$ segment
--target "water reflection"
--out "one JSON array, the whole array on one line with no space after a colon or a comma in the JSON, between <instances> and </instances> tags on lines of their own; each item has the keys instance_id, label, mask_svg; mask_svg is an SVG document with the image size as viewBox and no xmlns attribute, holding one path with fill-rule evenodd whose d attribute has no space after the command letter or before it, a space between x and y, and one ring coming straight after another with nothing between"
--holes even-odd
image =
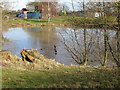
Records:
<instances>
[{"instance_id":1,"label":"water reflection","mask_svg":"<svg viewBox=\"0 0 120 90\"><path fill-rule=\"evenodd\" d=\"M83 49L84 45L84 39L83 41L84 33L84 29L79 29L75 30L71 28L49 27L51 26L47 27L38 27L20 28L9 28L8 31L3 33L3 36L12 41L10 42L5 42L2 49L4 50L5 49L9 50L15 55L21 56L20 55L20 51L24 48L34 48L39 50L39 52L49 58L55 59L57 61L66 65L74 64L75 63L73 59L71 57L70 52L69 54L65 48L66 48L62 42L63 40L63 38L61 38L61 34L67 41L67 45L71 46L69 47L74 47L78 49L80 54L81 50L79 50L79 46L77 45L76 44L74 33L75 31L77 36L77 37L80 44ZM86 43L88 47L91 42L92 45L90 54L88 55L89 59L90 60L89 64L91 64L90 62L92 62L92 60L98 61L102 59L103 59L103 53L102 53L104 50L104 31L101 29L86 29L86 39L87 37ZM116 34L116 31L108 30L107 31L108 35L109 33L109 39L112 41ZM100 64L97 62L95 62L91 65L96 65ZM109 57L109 59L113 59L111 58Z\"/></svg>"},{"instance_id":2,"label":"water reflection","mask_svg":"<svg viewBox=\"0 0 120 90\"><path fill-rule=\"evenodd\" d=\"M33 27L31 28L11 28L6 32L2 33L4 34L2 35L10 40L12 41L10 42L5 42L5 43L2 49L6 49L10 51L15 55L20 56L20 51L24 48L30 48L30 49L34 48L39 50L39 52L49 58L56 59L57 61L66 65L72 64L73 62L73 61L69 54L65 54L68 52L63 48L65 48L64 45L63 46L60 40L60 37L55 33L57 33L55 29L55 27L41 27L43 28L39 27ZM56 45L57 52L58 52L56 56L54 45L55 47Z\"/></svg>"}]
</instances>

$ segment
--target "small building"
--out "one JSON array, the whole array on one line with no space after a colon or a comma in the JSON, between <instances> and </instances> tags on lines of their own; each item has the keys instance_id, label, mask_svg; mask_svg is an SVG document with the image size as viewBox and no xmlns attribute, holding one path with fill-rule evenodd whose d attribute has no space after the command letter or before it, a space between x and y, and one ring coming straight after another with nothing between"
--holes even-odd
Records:
<instances>
[{"instance_id":1,"label":"small building","mask_svg":"<svg viewBox=\"0 0 120 90\"><path fill-rule=\"evenodd\" d=\"M26 6L27 8L32 10L39 11L41 14L41 18L55 17L58 16L57 7L57 2L48 2L50 3L46 2L33 2L33 4L30 4L29 6L29 4Z\"/></svg>"},{"instance_id":2,"label":"small building","mask_svg":"<svg viewBox=\"0 0 120 90\"><path fill-rule=\"evenodd\" d=\"M41 17L41 16L40 12L36 11L34 12L27 12L27 18L36 19L40 19Z\"/></svg>"}]
</instances>

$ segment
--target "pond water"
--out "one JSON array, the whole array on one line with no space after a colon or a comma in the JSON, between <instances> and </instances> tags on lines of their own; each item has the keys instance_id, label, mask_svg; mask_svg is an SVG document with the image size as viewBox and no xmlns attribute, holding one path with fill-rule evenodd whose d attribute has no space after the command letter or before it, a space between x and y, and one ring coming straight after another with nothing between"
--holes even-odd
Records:
<instances>
[{"instance_id":1,"label":"pond water","mask_svg":"<svg viewBox=\"0 0 120 90\"><path fill-rule=\"evenodd\" d=\"M77 30L70 28L54 27L48 26L50 27L43 26L45 27L22 27L10 28L5 32L3 34L4 37L10 40L10 42L5 42L2 48L4 50L8 50L12 52L13 54L18 56L21 57L20 55L20 51L25 48L32 49L32 48L36 49L42 54L46 56L47 58L54 59L59 62L63 64L68 65L75 64L75 62L71 56L71 54L67 51L65 46L63 42L65 39L67 44L70 48L75 47L77 51L81 46L82 51L84 48L84 29L75 29ZM92 65L96 65L100 64L98 63L101 58L102 59L103 59L102 55L104 54L102 53L104 49L104 30L100 29L86 29L86 34L87 42L86 40L88 46L92 44L91 50L91 54L88 54L89 60L90 58L91 62L94 62L91 60L95 59L94 60L98 61L93 63L92 64ZM115 37L116 33L116 31L111 30L107 30L107 33L109 34L109 38L111 41L111 45L114 37ZM75 36L77 36L78 41L80 44L81 45L76 45L76 40ZM92 50L95 51L97 51L93 53L97 55L93 56L92 54ZM99 41L99 47L100 49L98 50L97 46ZM99 58L95 58L98 54ZM55 51L55 46L56 48L57 54ZM109 59L112 61L112 60L111 56ZM90 65L92 63L89 62ZM98 52L99 50L100 52ZM109 63L111 63L110 61Z\"/></svg>"}]
</instances>

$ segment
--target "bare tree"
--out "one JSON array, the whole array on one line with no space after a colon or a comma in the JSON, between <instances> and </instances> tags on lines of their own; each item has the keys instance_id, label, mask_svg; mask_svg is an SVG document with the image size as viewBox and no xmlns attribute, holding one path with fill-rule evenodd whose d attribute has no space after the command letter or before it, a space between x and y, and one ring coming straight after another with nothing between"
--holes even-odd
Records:
<instances>
[{"instance_id":1,"label":"bare tree","mask_svg":"<svg viewBox=\"0 0 120 90\"><path fill-rule=\"evenodd\" d=\"M50 19L50 17L54 17L57 16L58 4L58 2L51 2L47 1L49 2L31 2L27 4L27 6L32 7L37 7L37 11L40 11L42 14L43 19L44 18L48 18L49 21Z\"/></svg>"},{"instance_id":2,"label":"bare tree","mask_svg":"<svg viewBox=\"0 0 120 90\"><path fill-rule=\"evenodd\" d=\"M69 10L69 8L67 4L65 3L59 3L58 10L59 11L64 10L68 12Z\"/></svg>"},{"instance_id":3,"label":"bare tree","mask_svg":"<svg viewBox=\"0 0 120 90\"><path fill-rule=\"evenodd\" d=\"M68 42L70 42L66 40L64 36L63 37L61 33L61 35L64 41L63 42L67 50L71 55L74 60L79 64L81 65L85 65L86 67L88 59L88 55L90 52L91 48L93 44L92 37L91 38L88 44L87 43L87 30L85 29L83 29L83 44L82 46L80 42L79 38L80 40L79 35L77 35L75 28L72 33L71 31L72 35L68 35L70 34L67 32L66 32L71 40L71 42L74 44L71 46L70 47ZM85 6L83 1L83 5L84 17L86 20L85 10ZM87 24L84 23L83 25L85 26Z\"/></svg>"},{"instance_id":4,"label":"bare tree","mask_svg":"<svg viewBox=\"0 0 120 90\"><path fill-rule=\"evenodd\" d=\"M74 11L74 4L73 0L71 0L72 6L72 10L74 14L75 9Z\"/></svg>"},{"instance_id":5,"label":"bare tree","mask_svg":"<svg viewBox=\"0 0 120 90\"><path fill-rule=\"evenodd\" d=\"M113 49L111 44L110 43L109 39L107 36L107 40L109 48L113 58L119 68L120 66L120 2L119 2L115 3L115 4L117 8L117 24L114 28L117 30L116 35L116 49Z\"/></svg>"},{"instance_id":6,"label":"bare tree","mask_svg":"<svg viewBox=\"0 0 120 90\"><path fill-rule=\"evenodd\" d=\"M63 42L66 48L66 49L71 55L75 62L81 65L86 65L92 58L94 62L96 59L96 63L98 60L102 66L107 66L107 63L112 61L116 63L117 66L120 66L120 28L119 30L120 26L119 22L120 20L120 5L118 4L117 3L117 8L116 10L113 6L113 3L106 3L102 2L104 3L98 3L94 4L94 8L92 5L91 7L93 8L88 8L95 12L99 12L100 16L95 18L102 21L99 23L98 21L97 26L99 25L102 29L97 31L92 35L88 34L88 32L86 28L82 29L83 33L82 31L83 36L79 37L77 30L73 29L75 30L71 31L72 34L69 34L69 32L65 31L70 40L66 39L66 36L65 36L61 34L62 38L63 38ZM111 38L110 33L107 29L108 29L108 26L111 27L109 24L111 24L108 21L108 15L110 15L106 12L112 13L111 12L108 7L110 7L112 11L116 11L117 9L117 24L113 26L117 31L115 35L113 36L117 39L114 40L114 38ZM82 2L82 6L83 12L84 20L87 20L87 12L86 14L88 7L86 10L86 6L84 2ZM87 23L86 22L81 24L84 26L86 26ZM77 23L75 18L75 20L73 21L74 25ZM117 41L113 43L112 42L112 41ZM83 42L80 41L81 38ZM114 20L113 23L115 22ZM73 26L74 27L75 29L75 26ZM112 46L113 45L115 46Z\"/></svg>"},{"instance_id":7,"label":"bare tree","mask_svg":"<svg viewBox=\"0 0 120 90\"><path fill-rule=\"evenodd\" d=\"M0 2L0 7L2 7L2 10L9 10L13 8L13 5L12 7L11 2Z\"/></svg>"}]
</instances>

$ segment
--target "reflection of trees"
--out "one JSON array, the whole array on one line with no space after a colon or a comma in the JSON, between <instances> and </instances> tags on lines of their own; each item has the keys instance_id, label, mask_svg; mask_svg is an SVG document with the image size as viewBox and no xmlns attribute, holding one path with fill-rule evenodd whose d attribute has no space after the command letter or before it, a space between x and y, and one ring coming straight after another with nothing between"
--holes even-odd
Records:
<instances>
[{"instance_id":1,"label":"reflection of trees","mask_svg":"<svg viewBox=\"0 0 120 90\"><path fill-rule=\"evenodd\" d=\"M3 34L5 32L8 30L9 26L2 24L2 22L0 22L1 24L0 24L0 49L2 49L2 46L3 46L4 42L10 41L4 37ZM1 18L2 19L2 18ZM2 21L2 20L1 21Z\"/></svg>"},{"instance_id":2,"label":"reflection of trees","mask_svg":"<svg viewBox=\"0 0 120 90\"><path fill-rule=\"evenodd\" d=\"M107 37L109 37L109 41L116 41L114 40L113 40L115 35L116 31L108 30L106 30L106 32L102 29L81 29L77 30L73 29L67 30L69 29L64 29L64 32L60 32L61 36L62 36L64 45L65 45L66 49L70 54L74 61L75 60L77 64L87 65L84 63L93 64L98 64L96 65L100 64L103 65L105 64L106 66L107 62L112 64L109 65L114 65L111 63L112 57L112 55L108 52L110 52L110 48L109 50L108 45ZM113 50L114 48L114 46L118 45L115 43L111 43ZM107 56L103 56L105 55L105 51L107 47ZM107 61L103 59L106 57L107 57ZM84 55L86 54L87 56ZM85 60L86 58L86 62Z\"/></svg>"},{"instance_id":3,"label":"reflection of trees","mask_svg":"<svg viewBox=\"0 0 120 90\"><path fill-rule=\"evenodd\" d=\"M109 49L110 54L111 52L111 57L113 57L113 61L118 65L116 66L120 66L120 55L119 57L120 53L120 51L119 50L120 44L119 43L120 41L119 37L120 39L120 34L118 30L116 33L117 34L115 34L113 39L111 41L109 36L108 38L107 36L107 41Z\"/></svg>"},{"instance_id":4,"label":"reflection of trees","mask_svg":"<svg viewBox=\"0 0 120 90\"><path fill-rule=\"evenodd\" d=\"M120 21L120 2L117 2L115 8L116 6L117 12L117 25L113 28L117 30L115 37L116 37L115 40L114 44L115 42L115 47L117 48L113 48L111 44L110 43L109 37L107 35L106 38L106 43L107 43L110 50L110 52L117 66L120 67L120 23L119 25ZM107 24L106 20L105 20L105 24ZM105 16L103 17L105 18Z\"/></svg>"},{"instance_id":5,"label":"reflection of trees","mask_svg":"<svg viewBox=\"0 0 120 90\"><path fill-rule=\"evenodd\" d=\"M28 30L27 31L33 38L37 38L37 39L41 40L41 41L46 43L49 44L54 41L52 40L54 39L56 34L55 35L55 30L54 29L56 28L50 27L42 27L40 28L27 28Z\"/></svg>"},{"instance_id":6,"label":"reflection of trees","mask_svg":"<svg viewBox=\"0 0 120 90\"><path fill-rule=\"evenodd\" d=\"M86 65L87 61L90 61L90 59L93 59L94 62L96 58L97 61L100 61L100 63L102 66L106 66L109 61L110 63L110 59L111 60L116 63L117 66L120 66L120 23L119 25L120 17L120 2L110 4L109 3L101 2L101 3L100 7L99 5L97 6L100 11L99 12L101 15L101 17L99 17L101 22L101 26L103 30L104 31L100 31L98 30L95 35L95 32L91 34L87 34L88 31L85 28L82 33L83 35L80 39L78 34L77 36L76 34L76 30L70 34L67 31L66 34L70 37L72 37L71 41L68 40L68 37L66 40L66 37L60 33L64 41L63 42L65 45L67 50L71 55L74 60L79 64L83 64ZM113 23L114 26L111 27L115 29L117 30L116 35L113 36L117 38L114 41L113 39L115 38L111 38L110 32L106 29L109 25L110 28L111 26L109 24L107 12L110 10L108 10L109 5L110 5L114 11L117 10L117 24L116 26L114 20L110 23ZM84 15L83 15L85 20L87 20L86 17L87 16L86 12L86 8L83 1L83 9ZM69 45L69 41L70 42L72 43L76 45ZM86 26L86 23L83 23L83 26ZM76 19L73 23L75 25L74 23L76 23ZM115 43L110 43L113 41ZM80 40L82 37L82 41ZM79 49L76 48L79 47ZM83 45L80 44L82 43ZM100 8L102 9L99 9ZM99 24L98 25L99 27ZM115 47L117 48L114 48Z\"/></svg>"},{"instance_id":7,"label":"reflection of trees","mask_svg":"<svg viewBox=\"0 0 120 90\"><path fill-rule=\"evenodd\" d=\"M92 36L88 34L91 33L85 29L76 30L74 29L72 30L64 30L65 35L62 33L60 33L63 39L63 42L66 47L66 49L70 54L75 61L79 64L81 64L86 65L88 60L88 55L92 52L92 48L91 50L93 43L94 45L93 37L90 37Z\"/></svg>"},{"instance_id":8,"label":"reflection of trees","mask_svg":"<svg viewBox=\"0 0 120 90\"><path fill-rule=\"evenodd\" d=\"M27 34L28 32L31 37L30 40L35 42L33 42L33 46L37 45L35 44L39 45L39 48L41 45L42 50L44 50L46 56L48 56L50 58L54 58L55 57L54 46L55 45L58 43L58 37L56 36L55 27L54 27L48 26L50 27L43 27L39 28L39 31L38 28L26 28L28 29L27 32Z\"/></svg>"}]
</instances>

